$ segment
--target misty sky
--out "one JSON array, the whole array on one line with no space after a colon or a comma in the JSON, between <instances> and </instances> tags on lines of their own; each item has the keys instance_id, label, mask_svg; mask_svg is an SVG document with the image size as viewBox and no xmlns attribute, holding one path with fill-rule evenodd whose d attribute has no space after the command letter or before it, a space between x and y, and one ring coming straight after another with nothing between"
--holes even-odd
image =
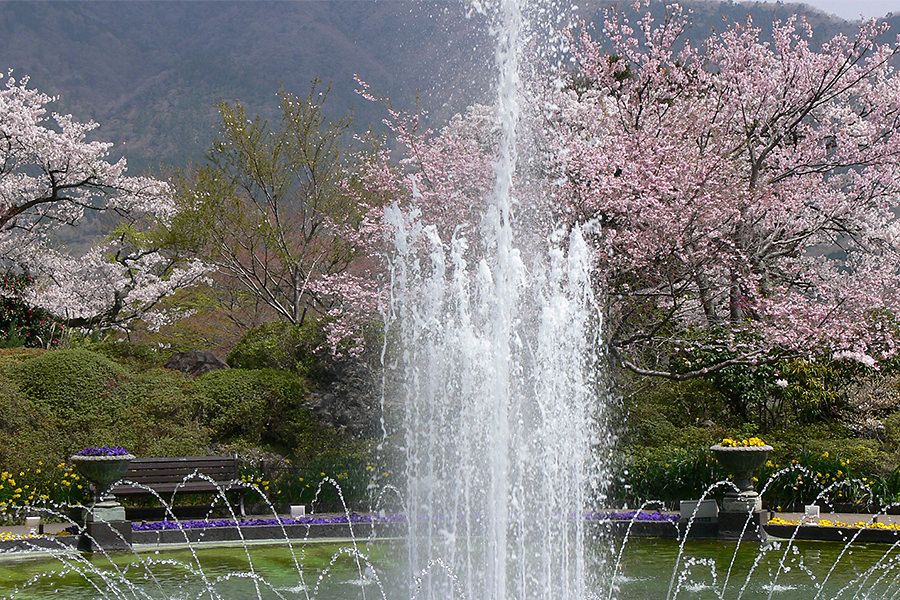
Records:
<instances>
[{"instance_id":1,"label":"misty sky","mask_svg":"<svg viewBox=\"0 0 900 600\"><path fill-rule=\"evenodd\" d=\"M846 19L858 19L861 13L864 17L880 17L890 12L900 13L900 0L790 0L813 6L825 12L837 15Z\"/></svg>"}]
</instances>

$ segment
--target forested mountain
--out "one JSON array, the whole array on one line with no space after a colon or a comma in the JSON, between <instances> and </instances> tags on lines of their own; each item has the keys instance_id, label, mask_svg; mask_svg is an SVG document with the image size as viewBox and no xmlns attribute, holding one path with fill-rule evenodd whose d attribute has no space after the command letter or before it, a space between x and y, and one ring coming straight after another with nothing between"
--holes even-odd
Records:
<instances>
[{"instance_id":1,"label":"forested mountain","mask_svg":"<svg viewBox=\"0 0 900 600\"><path fill-rule=\"evenodd\" d=\"M251 113L271 113L276 107L275 93L281 85L303 95L314 77L334 85L329 107L336 116L353 109L359 130L379 123L385 111L354 93L356 73L400 108L415 108L417 92L422 107L432 112L437 123L472 101L485 100L493 57L483 16L467 16L467 1L416 2L404 0L201 1L0 1L0 69L14 69L15 76L29 75L33 86L61 97L58 108L81 119L92 118L103 125L97 137L116 142L116 152L128 156L132 170L158 170L200 160L216 129L216 101L240 99ZM796 5L749 3L694 2L694 37L699 38L726 18L743 21L749 13L759 26L799 9ZM803 8L820 39L848 26L846 22ZM592 22L607 3L594 0L582 3L579 17Z\"/></svg>"}]
</instances>

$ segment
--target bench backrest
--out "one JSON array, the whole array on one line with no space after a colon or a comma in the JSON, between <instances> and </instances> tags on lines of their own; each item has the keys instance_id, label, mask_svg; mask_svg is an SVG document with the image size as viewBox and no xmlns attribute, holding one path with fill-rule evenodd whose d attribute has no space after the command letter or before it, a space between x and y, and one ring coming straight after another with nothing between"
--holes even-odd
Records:
<instances>
[{"instance_id":1,"label":"bench backrest","mask_svg":"<svg viewBox=\"0 0 900 600\"><path fill-rule=\"evenodd\" d=\"M150 486L163 483L179 483L187 476L197 471L210 477L218 483L240 479L239 468L237 457L233 455L213 456L161 457L143 457L132 460L128 471L123 477L123 479ZM190 481L203 481L196 478Z\"/></svg>"}]
</instances>

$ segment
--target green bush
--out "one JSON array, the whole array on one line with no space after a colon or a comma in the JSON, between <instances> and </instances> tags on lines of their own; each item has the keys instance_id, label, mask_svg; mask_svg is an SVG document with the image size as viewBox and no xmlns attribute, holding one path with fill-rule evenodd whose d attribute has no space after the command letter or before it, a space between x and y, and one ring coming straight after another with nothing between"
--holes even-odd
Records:
<instances>
[{"instance_id":1,"label":"green bush","mask_svg":"<svg viewBox=\"0 0 900 600\"><path fill-rule=\"evenodd\" d=\"M194 380L187 391L195 405L199 421L210 429L213 443L230 444L235 450L252 446L269 448L304 465L319 461L331 465L328 470L333 470L346 459L348 450L352 445L343 435L320 422L311 411L304 407L308 386L306 379L294 372L272 369L229 369L208 373Z\"/></svg>"},{"instance_id":2,"label":"green bush","mask_svg":"<svg viewBox=\"0 0 900 600\"><path fill-rule=\"evenodd\" d=\"M883 420L885 442L894 450L900 450L900 411L890 413Z\"/></svg>"},{"instance_id":3,"label":"green bush","mask_svg":"<svg viewBox=\"0 0 900 600\"><path fill-rule=\"evenodd\" d=\"M263 458L259 460L243 455L242 479L257 486L271 502L313 505L316 511L342 511L344 503L353 510L369 510L372 505L371 491L376 477L382 484L392 480L391 474L372 462L373 444L365 440L346 440L339 445L319 455L293 460L285 459L275 462ZM248 494L248 501L254 501L254 494Z\"/></svg>"},{"instance_id":4,"label":"green bush","mask_svg":"<svg viewBox=\"0 0 900 600\"><path fill-rule=\"evenodd\" d=\"M114 341L89 342L85 345L85 349L101 354L113 361L139 370L143 370L162 366L164 362L163 356L156 347L145 344L138 344L120 340Z\"/></svg>"},{"instance_id":5,"label":"green bush","mask_svg":"<svg viewBox=\"0 0 900 600\"><path fill-rule=\"evenodd\" d=\"M78 500L87 491L66 472L65 462L72 453L87 446L122 445L139 456L177 456L239 451L242 457L267 456L268 466L248 458L244 470L270 483L269 496L272 500L311 503L323 473L338 482L347 501L356 509L364 508L374 467L370 463L371 448L366 440L351 440L321 423L304 405L309 388L306 378L295 371L268 369L234 369L217 371L195 378L157 367L118 343L94 351L84 348L50 351L0 350L0 472L15 473L28 486L18 498L0 496L0 502L15 504L28 501L61 502ZM317 499L318 510L339 507L339 492L326 483Z\"/></svg>"},{"instance_id":6,"label":"green bush","mask_svg":"<svg viewBox=\"0 0 900 600\"><path fill-rule=\"evenodd\" d=\"M125 370L102 355L82 349L51 351L28 359L16 365L10 371L10 378L17 383L21 391L46 411L50 418L57 423L65 423L66 428L74 432L85 432L99 427L108 426L122 417L124 407L114 390L128 376Z\"/></svg>"},{"instance_id":7,"label":"green bush","mask_svg":"<svg viewBox=\"0 0 900 600\"><path fill-rule=\"evenodd\" d=\"M211 428L218 440L227 441L239 438L252 443L268 442L280 445L290 445L296 441L292 432L308 430L311 417L308 411L300 407L307 390L307 384L304 378L292 372L272 369L228 369L208 373L196 379L190 389L195 400L200 420Z\"/></svg>"},{"instance_id":8,"label":"green bush","mask_svg":"<svg viewBox=\"0 0 900 600\"><path fill-rule=\"evenodd\" d=\"M174 456L206 454L210 441L210 431L194 418L195 410L190 397L184 391L185 379L179 374L163 369L156 369L133 375L118 386L116 393L127 410L129 417L118 424L116 434L122 442L118 443L141 455L148 456Z\"/></svg>"},{"instance_id":9,"label":"green bush","mask_svg":"<svg viewBox=\"0 0 900 600\"><path fill-rule=\"evenodd\" d=\"M35 464L39 459L48 464L66 460L71 453L87 446L117 445L126 447L138 455L174 455L203 453L209 442L209 432L194 419L194 411L189 399L183 392L185 377L160 369L135 374L100 354L83 349L47 352L3 365L9 378L0 377L0 394L4 416L0 418L0 433L5 434L0 442L0 464L14 469Z\"/></svg>"},{"instance_id":10,"label":"green bush","mask_svg":"<svg viewBox=\"0 0 900 600\"><path fill-rule=\"evenodd\" d=\"M19 472L29 468L41 460L52 463L63 455L66 440L39 405L21 391L15 382L0 376L0 471L5 470Z\"/></svg>"},{"instance_id":11,"label":"green bush","mask_svg":"<svg viewBox=\"0 0 900 600\"><path fill-rule=\"evenodd\" d=\"M681 382L662 380L652 380L622 402L626 416L621 437L627 444L637 446L664 446L668 445L685 446L690 445L690 439L699 439L704 443L712 440L725 431L724 427L738 423L726 412L724 399L710 382L697 379Z\"/></svg>"},{"instance_id":12,"label":"green bush","mask_svg":"<svg viewBox=\"0 0 900 600\"><path fill-rule=\"evenodd\" d=\"M677 508L679 500L698 499L704 492L719 481L724 481L727 476L712 456L708 445L685 448L673 446L650 448L631 448L614 468L614 483L609 495L618 502L624 502L632 506L639 506L646 501L662 501L672 507ZM719 496L726 491L724 487L714 493Z\"/></svg>"},{"instance_id":13,"label":"green bush","mask_svg":"<svg viewBox=\"0 0 900 600\"><path fill-rule=\"evenodd\" d=\"M879 469L886 463L875 458L878 452L868 440L849 439L811 440L805 448L797 452L788 460L776 458L768 462L757 474L765 490L764 499L767 507L778 510L802 510L802 506L815 502L823 503L832 507L836 504L850 505L857 510L873 509L873 505L889 505L900 492L900 478L896 472L884 472Z\"/></svg>"},{"instance_id":14,"label":"green bush","mask_svg":"<svg viewBox=\"0 0 900 600\"><path fill-rule=\"evenodd\" d=\"M226 440L241 437L253 442L261 441L264 429L270 424L270 420L284 396L290 395L291 384L296 382L296 377L286 372L271 370L228 369L210 372L196 379L190 391L195 398L200 420L211 428L217 438Z\"/></svg>"},{"instance_id":15,"label":"green bush","mask_svg":"<svg viewBox=\"0 0 900 600\"><path fill-rule=\"evenodd\" d=\"M293 370L305 375L310 375L314 372L316 363L316 351L325 341L324 331L320 325L311 321L302 326L279 321L275 321L263 325L246 333L227 356L226 361L232 368L251 369L280 369Z\"/></svg>"}]
</instances>

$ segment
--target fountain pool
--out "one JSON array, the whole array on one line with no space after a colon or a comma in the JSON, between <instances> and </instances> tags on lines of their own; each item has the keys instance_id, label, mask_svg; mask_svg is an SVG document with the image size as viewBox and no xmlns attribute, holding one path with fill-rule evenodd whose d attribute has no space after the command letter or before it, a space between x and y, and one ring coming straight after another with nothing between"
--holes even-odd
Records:
<instances>
[{"instance_id":1,"label":"fountain pool","mask_svg":"<svg viewBox=\"0 0 900 600\"><path fill-rule=\"evenodd\" d=\"M138 554L116 553L111 560L98 555L85 561L77 557L0 558L0 599L43 599L52 597L79 600L134 598L161 600L205 598L236 600L267 598L334 600L420 598L423 590L406 591L406 555L402 541L382 541L361 545L360 550L374 566L360 572L346 543L326 542L293 543L298 569L287 543L235 547L195 548L196 560L189 549L140 550ZM815 542L742 544L714 541L688 541L678 571L673 571L679 547L675 540L632 538L626 543L618 573L611 582L597 577L586 598L626 600L665 599L674 573L676 585L670 598L697 599L852 599L895 598L899 593L900 549L884 544L859 544L847 549L841 544ZM588 550L588 562L602 563L610 559L610 548ZM246 575L250 570L248 554L260 589ZM198 563L212 590L198 577ZM611 545L616 555L620 539ZM775 576L782 559L785 567Z\"/></svg>"}]
</instances>

